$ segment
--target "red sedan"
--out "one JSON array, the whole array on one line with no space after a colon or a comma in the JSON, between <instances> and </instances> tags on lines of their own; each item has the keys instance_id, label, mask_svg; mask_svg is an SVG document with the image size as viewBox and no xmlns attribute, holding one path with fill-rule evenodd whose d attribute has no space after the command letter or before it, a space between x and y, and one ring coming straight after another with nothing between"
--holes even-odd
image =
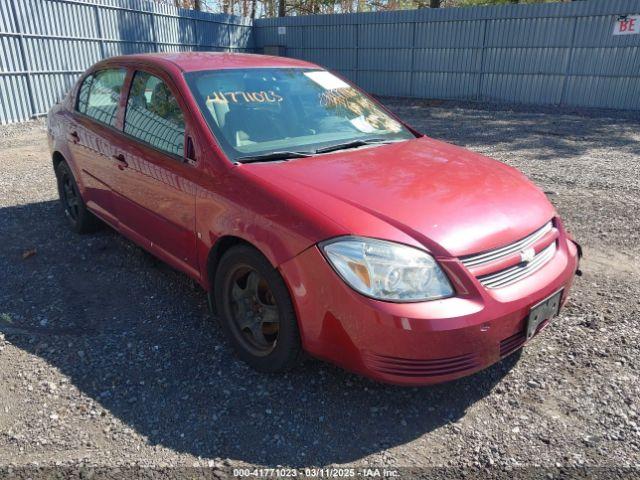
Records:
<instances>
[{"instance_id":1,"label":"red sedan","mask_svg":"<svg viewBox=\"0 0 640 480\"><path fill-rule=\"evenodd\" d=\"M481 370L516 350L545 327L566 300L578 265L580 247L571 239L545 195L517 170L480 155L424 136L407 125L349 82L311 63L287 58L238 54L182 53L123 56L102 61L88 70L62 103L53 107L48 117L49 141L62 204L72 229L83 234L104 222L156 256L195 279L209 294L210 304L239 357L259 371L282 371L294 367L305 352L381 381L402 384L428 384L454 379Z\"/></svg>"}]
</instances>

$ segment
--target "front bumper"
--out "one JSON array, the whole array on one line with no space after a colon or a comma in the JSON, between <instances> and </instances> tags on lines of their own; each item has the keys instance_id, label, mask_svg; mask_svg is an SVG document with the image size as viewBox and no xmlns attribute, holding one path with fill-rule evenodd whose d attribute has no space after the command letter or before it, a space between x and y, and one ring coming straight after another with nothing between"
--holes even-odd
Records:
<instances>
[{"instance_id":1,"label":"front bumper","mask_svg":"<svg viewBox=\"0 0 640 480\"><path fill-rule=\"evenodd\" d=\"M298 316L303 346L308 353L376 380L395 384L418 385L444 382L468 375L488 367L521 347L525 342L525 323L530 307L558 290L563 288L562 305L566 302L578 264L578 247L561 231L555 256L541 269L512 285L494 290L485 288L470 274L457 259L438 259L456 287L457 295L451 298L421 303L388 303L367 298L354 291L339 278L316 247L310 248L291 260L281 265L280 269L289 287Z\"/></svg>"}]
</instances>

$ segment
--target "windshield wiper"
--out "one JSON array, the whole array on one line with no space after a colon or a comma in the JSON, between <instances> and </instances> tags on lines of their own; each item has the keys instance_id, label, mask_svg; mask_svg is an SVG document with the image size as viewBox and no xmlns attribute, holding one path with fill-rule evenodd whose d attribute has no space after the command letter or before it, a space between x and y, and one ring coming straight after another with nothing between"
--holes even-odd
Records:
<instances>
[{"instance_id":1,"label":"windshield wiper","mask_svg":"<svg viewBox=\"0 0 640 480\"><path fill-rule=\"evenodd\" d=\"M315 154L326 153L335 151L345 149L355 148L367 145L393 143L398 140L392 140L381 138L369 138L367 139L360 139L347 142L339 144L332 145L325 147L320 148L314 151Z\"/></svg>"},{"instance_id":2,"label":"windshield wiper","mask_svg":"<svg viewBox=\"0 0 640 480\"><path fill-rule=\"evenodd\" d=\"M248 163L261 162L281 160L285 160L295 158L299 158L312 156L315 152L289 151L276 151L268 153L255 155L243 156L236 158L235 161L239 163Z\"/></svg>"},{"instance_id":3,"label":"windshield wiper","mask_svg":"<svg viewBox=\"0 0 640 480\"><path fill-rule=\"evenodd\" d=\"M338 144L331 145L310 151L277 151L263 154L243 156L234 159L238 163L247 163L262 162L282 160L297 158L309 157L318 154L327 153L339 150L346 149L355 148L367 145L394 143L402 140L397 139L393 140L382 138L368 138L355 140Z\"/></svg>"}]
</instances>

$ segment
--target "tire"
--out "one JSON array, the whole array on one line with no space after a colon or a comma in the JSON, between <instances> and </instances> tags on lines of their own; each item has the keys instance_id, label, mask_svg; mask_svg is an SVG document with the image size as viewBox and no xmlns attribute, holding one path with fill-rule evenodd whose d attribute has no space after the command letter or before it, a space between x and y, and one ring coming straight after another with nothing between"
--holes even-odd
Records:
<instances>
[{"instance_id":1,"label":"tire","mask_svg":"<svg viewBox=\"0 0 640 480\"><path fill-rule=\"evenodd\" d=\"M95 231L100 226L100 222L87 208L82 198L76 181L71 170L65 161L61 161L55 169L60 200L64 209L65 214L73 231L81 234Z\"/></svg>"},{"instance_id":2,"label":"tire","mask_svg":"<svg viewBox=\"0 0 640 480\"><path fill-rule=\"evenodd\" d=\"M213 295L221 326L239 358L256 370L262 372L282 372L290 370L299 364L303 354L297 320L288 290L280 274L260 252L249 246L242 245L233 247L224 254L219 263L216 273Z\"/></svg>"}]
</instances>

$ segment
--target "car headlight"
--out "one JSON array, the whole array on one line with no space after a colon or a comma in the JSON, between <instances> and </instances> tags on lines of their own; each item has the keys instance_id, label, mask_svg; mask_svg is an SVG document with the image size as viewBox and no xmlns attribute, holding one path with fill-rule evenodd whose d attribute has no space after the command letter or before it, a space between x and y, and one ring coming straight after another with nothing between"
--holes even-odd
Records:
<instances>
[{"instance_id":1,"label":"car headlight","mask_svg":"<svg viewBox=\"0 0 640 480\"><path fill-rule=\"evenodd\" d=\"M397 302L414 302L438 299L452 296L454 292L450 282L433 257L422 250L389 241L357 237L343 237L320 243L320 247L329 262L346 283L358 292L376 299Z\"/></svg>"}]
</instances>

